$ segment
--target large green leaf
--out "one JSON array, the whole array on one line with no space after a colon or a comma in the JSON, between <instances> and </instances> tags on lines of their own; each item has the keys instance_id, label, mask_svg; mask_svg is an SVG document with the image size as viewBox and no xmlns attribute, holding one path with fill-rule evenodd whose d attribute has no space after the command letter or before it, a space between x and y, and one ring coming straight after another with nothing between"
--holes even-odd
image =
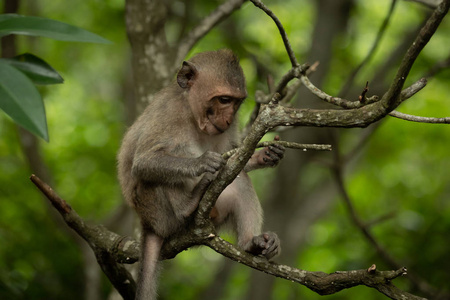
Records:
<instances>
[{"instance_id":1,"label":"large green leaf","mask_svg":"<svg viewBox=\"0 0 450 300\"><path fill-rule=\"evenodd\" d=\"M45 18L30 16L23 16L14 14L0 15L0 37L10 34L26 35L48 37L56 40L69 41L100 43L109 43L111 42L95 34L80 28L61 22Z\"/></svg>"},{"instance_id":2,"label":"large green leaf","mask_svg":"<svg viewBox=\"0 0 450 300\"><path fill-rule=\"evenodd\" d=\"M19 16L21 15L13 14L1 14L0 17L0 22L8 19L14 18Z\"/></svg>"},{"instance_id":3,"label":"large green leaf","mask_svg":"<svg viewBox=\"0 0 450 300\"><path fill-rule=\"evenodd\" d=\"M19 70L23 72L28 77L36 84L43 84L41 85L63 83L63 79L51 66L41 59L33 54L26 53L15 57L11 59L0 59L3 62L9 64Z\"/></svg>"},{"instance_id":4,"label":"large green leaf","mask_svg":"<svg viewBox=\"0 0 450 300\"><path fill-rule=\"evenodd\" d=\"M7 63L0 61L0 108L6 112L15 122L36 135L48 141L48 135L45 111L44 105L41 97L33 83L21 72Z\"/></svg>"}]
</instances>

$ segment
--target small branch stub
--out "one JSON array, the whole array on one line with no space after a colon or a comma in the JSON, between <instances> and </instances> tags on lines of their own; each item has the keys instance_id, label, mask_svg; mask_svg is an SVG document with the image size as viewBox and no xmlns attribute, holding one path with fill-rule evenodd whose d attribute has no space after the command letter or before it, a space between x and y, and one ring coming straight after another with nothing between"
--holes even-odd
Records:
<instances>
[{"instance_id":1,"label":"small branch stub","mask_svg":"<svg viewBox=\"0 0 450 300\"><path fill-rule=\"evenodd\" d=\"M359 101L362 103L365 103L366 101L366 93L367 93L369 89L368 87L369 83L367 80L366 85L361 94L359 97Z\"/></svg>"},{"instance_id":2,"label":"small branch stub","mask_svg":"<svg viewBox=\"0 0 450 300\"><path fill-rule=\"evenodd\" d=\"M376 265L374 263L372 266L368 268L368 272L372 274L375 273L376 269Z\"/></svg>"},{"instance_id":3,"label":"small branch stub","mask_svg":"<svg viewBox=\"0 0 450 300\"><path fill-rule=\"evenodd\" d=\"M271 105L277 105L281 99L282 98L280 93L276 92L276 94L275 92L270 102Z\"/></svg>"}]
</instances>

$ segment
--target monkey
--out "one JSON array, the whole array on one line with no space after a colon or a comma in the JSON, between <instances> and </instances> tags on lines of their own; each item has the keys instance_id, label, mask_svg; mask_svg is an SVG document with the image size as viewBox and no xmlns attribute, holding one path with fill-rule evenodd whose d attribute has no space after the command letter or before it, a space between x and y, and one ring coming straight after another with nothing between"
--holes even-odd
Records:
<instances>
[{"instance_id":1,"label":"monkey","mask_svg":"<svg viewBox=\"0 0 450 300\"><path fill-rule=\"evenodd\" d=\"M142 229L142 253L137 285L136 299L156 299L157 267L161 247L166 239L183 228L191 215L195 211L204 188L226 163L220 154L236 147L239 142L238 123L235 119L236 113L247 95L245 77L237 57L231 50L223 49L215 51L202 52L183 62L173 82L157 93L152 101L125 134L118 155L118 175L124 198L136 211L140 218ZM282 158L285 150L282 145L275 145L255 152L239 175L220 195L210 214L210 218L216 227L229 223L237 234L238 246L250 253L263 256L270 259L279 254L281 248L278 236L273 232L262 232L262 209L247 172L260 168L276 166Z\"/></svg>"}]
</instances>

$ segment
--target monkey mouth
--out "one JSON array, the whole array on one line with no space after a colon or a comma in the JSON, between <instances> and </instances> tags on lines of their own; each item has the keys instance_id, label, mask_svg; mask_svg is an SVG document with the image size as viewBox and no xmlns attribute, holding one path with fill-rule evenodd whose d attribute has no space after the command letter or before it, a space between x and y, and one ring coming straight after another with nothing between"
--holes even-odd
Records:
<instances>
[{"instance_id":1,"label":"monkey mouth","mask_svg":"<svg viewBox=\"0 0 450 300\"><path fill-rule=\"evenodd\" d=\"M219 127L215 124L211 122L211 123L214 127L215 129L221 133L224 133L225 131L225 130Z\"/></svg>"},{"instance_id":2,"label":"monkey mouth","mask_svg":"<svg viewBox=\"0 0 450 300\"><path fill-rule=\"evenodd\" d=\"M210 124L213 125L213 126L220 134L225 132L226 129L223 129L216 125L209 117L208 115L207 118Z\"/></svg>"}]
</instances>

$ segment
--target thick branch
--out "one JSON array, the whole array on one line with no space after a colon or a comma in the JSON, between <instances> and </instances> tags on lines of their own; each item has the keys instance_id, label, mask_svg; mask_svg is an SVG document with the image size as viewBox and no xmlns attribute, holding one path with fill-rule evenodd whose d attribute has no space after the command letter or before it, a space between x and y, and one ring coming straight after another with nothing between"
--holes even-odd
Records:
<instances>
[{"instance_id":1,"label":"thick branch","mask_svg":"<svg viewBox=\"0 0 450 300\"><path fill-rule=\"evenodd\" d=\"M199 205L198 213L195 218L197 226L203 223L208 219L211 210L220 194L238 175L252 155L258 143L265 134L272 129L278 126L303 126L326 127L342 127L346 128L357 127L366 127L371 124L386 116L387 112L380 101L358 108L346 110L325 110L303 109L290 108L279 105L274 101L266 105L262 105L260 112L243 144L228 161L226 166L220 171L217 177L209 187Z\"/></svg>"},{"instance_id":2,"label":"thick branch","mask_svg":"<svg viewBox=\"0 0 450 300\"><path fill-rule=\"evenodd\" d=\"M401 268L396 271L377 271L375 265L367 270L362 270L339 272L328 274L321 272L311 272L269 262L264 258L252 255L235 247L214 234L209 228L193 227L191 226L164 243L161 259L165 259L173 257L178 253L194 245L206 245L223 255L231 259L256 269L278 277L302 284L321 295L333 294L343 289L359 285L363 285L374 288L393 299L422 299L400 290L389 282L394 279L406 273L406 268ZM45 183L32 174L31 180L47 197L55 208L59 211L66 223L87 241L96 254L97 259L103 270L114 286L120 293L125 300L134 299L135 284L131 276L125 269L121 263L128 263L135 262L139 256L138 243L130 239L123 238L101 226L90 225L85 223L77 213ZM116 255L119 250L122 255Z\"/></svg>"},{"instance_id":3,"label":"thick branch","mask_svg":"<svg viewBox=\"0 0 450 300\"><path fill-rule=\"evenodd\" d=\"M200 204L195 220L197 225L204 223L221 192L234 180L250 158L259 141L265 133L278 126L351 127L365 127L384 117L390 111L400 104L401 100L400 93L404 82L415 59L436 30L440 22L448 10L449 0L445 0L435 11L421 31L415 42L408 51L400 67L395 80L388 92L384 95L382 101L377 102L349 110L317 110L286 108L273 103L262 106L260 114L253 125L252 129L235 155L229 159L227 165L219 173L216 179L207 190ZM293 66L291 77L298 75L299 66L291 52L290 46L285 32L278 20L260 1L252 0L254 4L262 9L272 17L279 27ZM301 78L307 78L303 74Z\"/></svg>"},{"instance_id":4,"label":"thick branch","mask_svg":"<svg viewBox=\"0 0 450 300\"><path fill-rule=\"evenodd\" d=\"M219 237L211 237L204 244L221 254L233 260L271 275L304 285L315 292L321 295L327 295L336 293L344 289L360 285L364 285L376 289L392 299L424 299L402 291L394 286L390 281L398 277L406 274L406 268L400 268L395 271L377 271L374 266L366 270L342 271L329 274L321 272L311 272L267 261L265 258L254 256L240 250Z\"/></svg>"},{"instance_id":5,"label":"thick branch","mask_svg":"<svg viewBox=\"0 0 450 300\"><path fill-rule=\"evenodd\" d=\"M124 267L120 262L132 263L136 261L139 255L139 244L129 239L122 237L108 230L102 226L86 224L80 216L73 210L69 204L57 195L55 191L38 177L33 174L30 179L50 201L52 205L56 208L63 218L66 223L84 239L86 240L94 252L100 266L111 282L124 299L134 299L136 285L130 273Z\"/></svg>"}]
</instances>

